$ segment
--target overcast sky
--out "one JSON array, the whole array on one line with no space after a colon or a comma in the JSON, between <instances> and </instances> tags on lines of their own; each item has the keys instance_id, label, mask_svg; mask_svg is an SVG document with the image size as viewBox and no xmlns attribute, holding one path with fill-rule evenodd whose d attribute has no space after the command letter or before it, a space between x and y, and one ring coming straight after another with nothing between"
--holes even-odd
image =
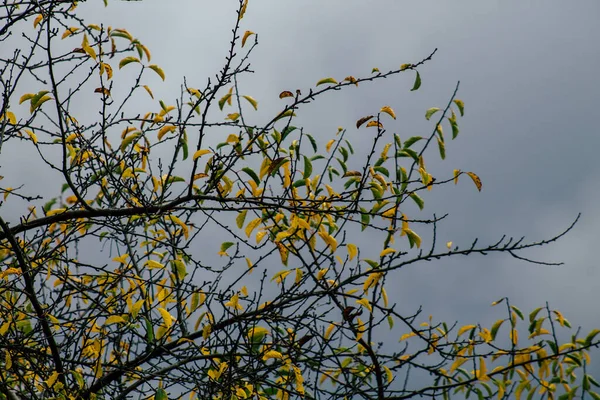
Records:
<instances>
[{"instance_id":1,"label":"overcast sky","mask_svg":"<svg viewBox=\"0 0 600 400\"><path fill-rule=\"evenodd\" d=\"M278 105L276 96L281 90L312 87L319 78L368 75L374 66L386 71L407 62L417 62L438 47L436 57L420 69L424 84L418 92L409 92L414 76L410 74L321 98L316 104L303 109L300 120L310 133L330 135L339 125L351 128L357 119L390 104L400 115L393 129L404 137L428 134L433 126L422 117L426 108L445 105L458 79L462 83L458 97L465 101L466 109L458 139L448 144L446 162L433 164L437 170L450 172L455 168L477 172L485 185L480 194L466 181L427 195L424 215L451 213L441 230L441 238L466 247L475 237L488 244L505 234L535 240L550 237L568 226L581 211L582 219L573 231L558 243L525 254L546 261L565 261L559 268L531 265L506 256L473 256L417 265L403 272L398 291L406 304L423 305L428 313L451 320L490 322L503 316L489 311L489 303L505 295L525 311L543 305L546 300L574 323L589 329L600 326L596 295L600 290L600 275L595 249L600 238L600 223L597 150L600 144L596 114L600 99L600 46L599 3L595 1L463 1L459 3L440 1L297 1L263 0L251 1L242 28L258 32L259 46L252 57L253 76L247 76L241 87L258 100L265 116ZM108 9L94 8L94 19L127 29L151 49L154 61L167 72L167 84L152 86L160 98L176 97L184 75L199 88L222 67L237 1L204 2L178 1L169 6L160 1L146 0L141 3L112 1ZM351 141L361 141L358 131L350 134Z\"/></svg>"},{"instance_id":2,"label":"overcast sky","mask_svg":"<svg viewBox=\"0 0 600 400\"><path fill-rule=\"evenodd\" d=\"M580 211L583 217L573 231L559 242L524 255L546 261L565 261L562 267L530 265L507 256L472 256L411 266L397 276L397 301L411 309L423 305L425 313L452 322L489 324L505 315L488 307L491 302L505 296L526 312L545 304L546 299L573 323L589 330L600 326L597 295L600 291L600 274L596 251L600 237L600 200L598 150L600 146L597 118L600 101L599 1L435 1L251 0L241 29L258 32L259 45L251 60L253 73L242 82L243 91L259 100L259 116L267 116L282 104L277 96L282 90L309 89L322 77L368 76L374 66L386 71L405 63L417 62L438 48L435 58L419 69L424 83L418 92L410 92L415 74L410 73L356 89L333 93L302 109L299 121L314 136L330 136L340 125L350 129L349 140L360 144L365 131L351 131L356 120L390 104L400 118L387 128L403 137L430 134L433 124L424 120L425 109L446 104L458 80L461 84L458 97L467 105L458 139L447 144L447 160L438 163L431 152L431 167L449 175L454 168L476 172L484 182L481 194L466 180L427 194L425 210L414 218L451 213L440 229L440 238L466 248L476 237L483 244L492 243L505 234L534 241L553 236L571 224ZM123 2L112 0L105 10L100 1L82 5L90 21L126 28L152 50L153 59L167 74L166 83L152 85L156 96L174 103L185 75L190 86L201 87L222 68L238 1L163 1Z\"/></svg>"}]
</instances>

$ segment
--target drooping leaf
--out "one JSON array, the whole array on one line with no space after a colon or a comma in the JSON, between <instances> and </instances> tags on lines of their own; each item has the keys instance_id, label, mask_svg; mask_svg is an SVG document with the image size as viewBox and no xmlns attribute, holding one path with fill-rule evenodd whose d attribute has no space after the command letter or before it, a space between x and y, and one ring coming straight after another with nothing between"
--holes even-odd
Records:
<instances>
[{"instance_id":1,"label":"drooping leaf","mask_svg":"<svg viewBox=\"0 0 600 400\"><path fill-rule=\"evenodd\" d=\"M244 47L247 39L248 39L248 37L256 33L248 30L244 33L244 34L242 38L242 47Z\"/></svg>"},{"instance_id":2,"label":"drooping leaf","mask_svg":"<svg viewBox=\"0 0 600 400\"><path fill-rule=\"evenodd\" d=\"M380 112L383 112L389 115L394 119L396 119L396 115L394 111L391 107L387 106L385 106L380 109Z\"/></svg>"},{"instance_id":3,"label":"drooping leaf","mask_svg":"<svg viewBox=\"0 0 600 400\"><path fill-rule=\"evenodd\" d=\"M482 183L481 180L475 173L471 172L466 172L467 175L472 179L478 190L479 191L481 191L482 187Z\"/></svg>"},{"instance_id":4,"label":"drooping leaf","mask_svg":"<svg viewBox=\"0 0 600 400\"><path fill-rule=\"evenodd\" d=\"M356 123L356 127L357 129L366 122L373 118L374 116L372 115L370 115L359 119Z\"/></svg>"},{"instance_id":5,"label":"drooping leaf","mask_svg":"<svg viewBox=\"0 0 600 400\"><path fill-rule=\"evenodd\" d=\"M462 100L456 99L455 98L454 102L457 106L459 110L461 117L464 116L464 102Z\"/></svg>"},{"instance_id":6,"label":"drooping leaf","mask_svg":"<svg viewBox=\"0 0 600 400\"><path fill-rule=\"evenodd\" d=\"M155 64L154 64L147 66L155 72L160 76L163 81L165 80L165 74L161 67Z\"/></svg>"},{"instance_id":7,"label":"drooping leaf","mask_svg":"<svg viewBox=\"0 0 600 400\"><path fill-rule=\"evenodd\" d=\"M421 85L421 79L420 75L418 71L416 71L416 75L412 90L411 88L411 91L415 91L419 89Z\"/></svg>"},{"instance_id":8,"label":"drooping leaf","mask_svg":"<svg viewBox=\"0 0 600 400\"><path fill-rule=\"evenodd\" d=\"M431 116L435 114L436 112L440 111L440 108L436 107L431 107L433 108L430 108L426 111L425 116L426 120L430 120Z\"/></svg>"},{"instance_id":9,"label":"drooping leaf","mask_svg":"<svg viewBox=\"0 0 600 400\"><path fill-rule=\"evenodd\" d=\"M250 96L246 95L243 95L245 96L241 96L245 99L252 105L255 110L257 110L258 104L256 100Z\"/></svg>"}]
</instances>

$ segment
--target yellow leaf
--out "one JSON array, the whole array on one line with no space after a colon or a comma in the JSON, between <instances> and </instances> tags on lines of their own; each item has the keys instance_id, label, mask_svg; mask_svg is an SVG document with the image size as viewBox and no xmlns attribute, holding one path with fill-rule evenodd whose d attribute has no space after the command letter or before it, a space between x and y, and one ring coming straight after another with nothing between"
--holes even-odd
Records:
<instances>
[{"instance_id":1,"label":"yellow leaf","mask_svg":"<svg viewBox=\"0 0 600 400\"><path fill-rule=\"evenodd\" d=\"M36 94L30 93L26 93L21 96L19 100L19 104L21 104L25 101L32 99L35 95Z\"/></svg>"},{"instance_id":2,"label":"yellow leaf","mask_svg":"<svg viewBox=\"0 0 600 400\"><path fill-rule=\"evenodd\" d=\"M281 284L285 278L285 277L291 273L291 271L287 270L281 270L275 274L271 280L272 281L274 281L275 280L277 284Z\"/></svg>"},{"instance_id":3,"label":"yellow leaf","mask_svg":"<svg viewBox=\"0 0 600 400\"><path fill-rule=\"evenodd\" d=\"M257 109L258 104L256 100L250 96L245 95L241 97L245 98L252 106L256 111Z\"/></svg>"},{"instance_id":4,"label":"yellow leaf","mask_svg":"<svg viewBox=\"0 0 600 400\"><path fill-rule=\"evenodd\" d=\"M70 36L78 31L80 29L77 27L69 27L63 34L61 37L61 39L64 39Z\"/></svg>"},{"instance_id":5,"label":"yellow leaf","mask_svg":"<svg viewBox=\"0 0 600 400\"><path fill-rule=\"evenodd\" d=\"M252 233L253 230L262 222L262 218L256 218L247 225L246 228L245 232L248 238L249 238Z\"/></svg>"},{"instance_id":6,"label":"yellow leaf","mask_svg":"<svg viewBox=\"0 0 600 400\"><path fill-rule=\"evenodd\" d=\"M158 65L153 64L148 66L148 68L152 69L155 72L161 77L164 82L165 78L165 75L163 70Z\"/></svg>"},{"instance_id":7,"label":"yellow leaf","mask_svg":"<svg viewBox=\"0 0 600 400\"><path fill-rule=\"evenodd\" d=\"M394 378L392 371L386 366L383 366L383 368L387 376L387 380L388 384L392 382Z\"/></svg>"},{"instance_id":8,"label":"yellow leaf","mask_svg":"<svg viewBox=\"0 0 600 400\"><path fill-rule=\"evenodd\" d=\"M384 307L388 307L389 302L388 299L387 293L384 287L381 287L381 293L383 301Z\"/></svg>"},{"instance_id":9,"label":"yellow leaf","mask_svg":"<svg viewBox=\"0 0 600 400\"><path fill-rule=\"evenodd\" d=\"M383 128L383 126L380 122L376 121L369 121L366 126L367 127L374 127Z\"/></svg>"},{"instance_id":10,"label":"yellow leaf","mask_svg":"<svg viewBox=\"0 0 600 400\"><path fill-rule=\"evenodd\" d=\"M151 269L163 269L164 267L164 265L154 260L148 260L143 264L146 266Z\"/></svg>"},{"instance_id":11,"label":"yellow leaf","mask_svg":"<svg viewBox=\"0 0 600 400\"><path fill-rule=\"evenodd\" d=\"M267 351L263 356L263 360L273 359L282 359L283 357L281 353L277 351L273 350L269 350L271 351Z\"/></svg>"},{"instance_id":12,"label":"yellow leaf","mask_svg":"<svg viewBox=\"0 0 600 400\"><path fill-rule=\"evenodd\" d=\"M477 325L466 325L459 329L457 335L460 336L464 333L468 331L472 330L477 327L475 326Z\"/></svg>"},{"instance_id":13,"label":"yellow leaf","mask_svg":"<svg viewBox=\"0 0 600 400\"><path fill-rule=\"evenodd\" d=\"M165 326L168 328L171 326L175 318L165 309L160 307L157 308L163 320Z\"/></svg>"},{"instance_id":14,"label":"yellow leaf","mask_svg":"<svg viewBox=\"0 0 600 400\"><path fill-rule=\"evenodd\" d=\"M356 300L356 304L357 303L363 306L369 310L369 312L372 312L372 307L370 304L369 300L365 298L360 298L362 299Z\"/></svg>"},{"instance_id":15,"label":"yellow leaf","mask_svg":"<svg viewBox=\"0 0 600 400\"><path fill-rule=\"evenodd\" d=\"M453 243L452 241L448 241L446 244L446 247L449 249L451 249Z\"/></svg>"},{"instance_id":16,"label":"yellow leaf","mask_svg":"<svg viewBox=\"0 0 600 400\"><path fill-rule=\"evenodd\" d=\"M329 152L331 148L331 146L336 142L334 141L336 140L332 139L328 141L326 145L326 151Z\"/></svg>"},{"instance_id":17,"label":"yellow leaf","mask_svg":"<svg viewBox=\"0 0 600 400\"><path fill-rule=\"evenodd\" d=\"M125 323L127 322L123 317L116 315L114 315L107 318L104 325L110 325L116 323Z\"/></svg>"},{"instance_id":18,"label":"yellow leaf","mask_svg":"<svg viewBox=\"0 0 600 400\"><path fill-rule=\"evenodd\" d=\"M153 94L152 92L148 85L143 85L143 87L148 93L153 100L154 98Z\"/></svg>"},{"instance_id":19,"label":"yellow leaf","mask_svg":"<svg viewBox=\"0 0 600 400\"><path fill-rule=\"evenodd\" d=\"M382 258L389 254L393 254L396 253L396 250L392 248L386 248L379 254L380 258Z\"/></svg>"},{"instance_id":20,"label":"yellow leaf","mask_svg":"<svg viewBox=\"0 0 600 400\"><path fill-rule=\"evenodd\" d=\"M207 149L199 149L201 150L197 150L193 155L193 159L194 161L200 157L204 155L212 153L213 152Z\"/></svg>"},{"instance_id":21,"label":"yellow leaf","mask_svg":"<svg viewBox=\"0 0 600 400\"><path fill-rule=\"evenodd\" d=\"M347 245L349 257L350 261L351 260L357 256L358 252L357 246L354 244L349 244Z\"/></svg>"},{"instance_id":22,"label":"yellow leaf","mask_svg":"<svg viewBox=\"0 0 600 400\"><path fill-rule=\"evenodd\" d=\"M467 175L472 179L478 190L479 191L481 191L482 187L482 183L481 180L475 173L471 172L466 172Z\"/></svg>"},{"instance_id":23,"label":"yellow leaf","mask_svg":"<svg viewBox=\"0 0 600 400\"><path fill-rule=\"evenodd\" d=\"M34 28L36 28L39 23L43 20L43 14L38 14L35 19L33 23Z\"/></svg>"},{"instance_id":24,"label":"yellow leaf","mask_svg":"<svg viewBox=\"0 0 600 400\"><path fill-rule=\"evenodd\" d=\"M383 112L389 115L394 119L396 119L396 115L394 111L391 107L387 106L385 106L381 108L380 112Z\"/></svg>"},{"instance_id":25,"label":"yellow leaf","mask_svg":"<svg viewBox=\"0 0 600 400\"><path fill-rule=\"evenodd\" d=\"M59 208L57 209L51 210L46 212L46 216L50 217L51 216L65 212L67 210L64 208ZM6 191L5 196L5 200L8 193L11 188L7 188Z\"/></svg>"},{"instance_id":26,"label":"yellow leaf","mask_svg":"<svg viewBox=\"0 0 600 400\"><path fill-rule=\"evenodd\" d=\"M454 183L457 184L458 182L458 178L461 173L461 170L459 169L455 169L453 173L454 175Z\"/></svg>"},{"instance_id":27,"label":"yellow leaf","mask_svg":"<svg viewBox=\"0 0 600 400\"><path fill-rule=\"evenodd\" d=\"M93 59L96 60L97 57L96 54L95 50L89 45L87 34L84 34L83 40L82 43L82 47L85 52L89 56Z\"/></svg>"},{"instance_id":28,"label":"yellow leaf","mask_svg":"<svg viewBox=\"0 0 600 400\"><path fill-rule=\"evenodd\" d=\"M28 129L24 129L23 131L27 134L34 144L37 144L38 142L37 136L32 131Z\"/></svg>"},{"instance_id":29,"label":"yellow leaf","mask_svg":"<svg viewBox=\"0 0 600 400\"><path fill-rule=\"evenodd\" d=\"M253 32L248 30L244 33L242 40L242 47L244 47L245 43L249 36L250 36L256 33Z\"/></svg>"},{"instance_id":30,"label":"yellow leaf","mask_svg":"<svg viewBox=\"0 0 600 400\"><path fill-rule=\"evenodd\" d=\"M335 326L332 322L328 327L323 336L325 340L328 340L335 327Z\"/></svg>"},{"instance_id":31,"label":"yellow leaf","mask_svg":"<svg viewBox=\"0 0 600 400\"><path fill-rule=\"evenodd\" d=\"M403 341L412 337L416 336L417 335L413 332L412 332L402 335L399 341Z\"/></svg>"},{"instance_id":32,"label":"yellow leaf","mask_svg":"<svg viewBox=\"0 0 600 400\"><path fill-rule=\"evenodd\" d=\"M234 309L235 310L243 310L243 308L239 303L239 296L237 293L231 297L230 301L229 301L224 304L226 307L230 307Z\"/></svg>"},{"instance_id":33,"label":"yellow leaf","mask_svg":"<svg viewBox=\"0 0 600 400\"><path fill-rule=\"evenodd\" d=\"M182 230L185 238L187 239L189 236L189 227L180 219L176 216L172 215L169 215L164 217L164 218L169 220L181 227Z\"/></svg>"}]
</instances>

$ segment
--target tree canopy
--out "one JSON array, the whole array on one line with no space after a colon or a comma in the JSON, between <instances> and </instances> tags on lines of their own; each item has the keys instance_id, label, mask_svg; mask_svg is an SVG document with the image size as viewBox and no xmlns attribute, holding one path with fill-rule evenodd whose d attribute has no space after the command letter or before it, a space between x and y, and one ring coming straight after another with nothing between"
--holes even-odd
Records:
<instances>
[{"instance_id":1,"label":"tree canopy","mask_svg":"<svg viewBox=\"0 0 600 400\"><path fill-rule=\"evenodd\" d=\"M582 333L548 303L525 314L506 297L492 303L498 319L490 326L445 321L418 308L407 314L394 303L393 285L407 265L459 256L502 253L532 264L549 264L524 257L521 251L549 244L567 233L575 223L556 235L533 242L504 237L493 243L463 247L440 242L435 229L446 217L414 218L440 186L467 180L480 192L483 184L476 172L451 169L433 176L425 161L446 156L446 144L458 138L465 105L458 97L459 83L443 106L420 110L431 126L428 132L406 138L397 133L400 122L393 105L371 105L354 121L342 121L350 127L314 136L299 125L304 106L326 95L352 95L352 88L385 79L412 79L412 92L421 88L420 66L435 61L435 51L388 71L375 68L361 76L327 77L301 88L282 88L279 96L280 110L266 118L257 114L261 94L245 93L252 52L259 43L257 34L244 25L249 0L241 0L232 21L231 39L220 72L204 81L169 78L168 83L183 85L178 99L155 99L149 75L166 81L168 71L153 63L150 49L128 29L82 19L77 2L62 0L4 2L0 38L4 50L0 58L0 156L5 181L18 180L22 173L8 153L27 152L31 171L44 170L52 172L54 191L24 185L0 186L0 258L0 399L307 399L510 398L600 398L594 390L599 385L588 372L591 350L599 345L598 330ZM348 132L360 132L370 145L359 147ZM139 109L149 98L152 109Z\"/></svg>"}]
</instances>

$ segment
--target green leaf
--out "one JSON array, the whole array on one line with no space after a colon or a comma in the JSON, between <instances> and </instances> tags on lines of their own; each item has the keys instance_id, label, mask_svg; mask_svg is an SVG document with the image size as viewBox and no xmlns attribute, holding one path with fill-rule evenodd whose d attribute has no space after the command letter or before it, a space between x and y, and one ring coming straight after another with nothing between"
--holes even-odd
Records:
<instances>
[{"instance_id":1,"label":"green leaf","mask_svg":"<svg viewBox=\"0 0 600 400\"><path fill-rule=\"evenodd\" d=\"M304 169L303 176L305 179L310 177L312 174L313 169L312 164L307 156L303 156L304 160Z\"/></svg>"},{"instance_id":2,"label":"green leaf","mask_svg":"<svg viewBox=\"0 0 600 400\"><path fill-rule=\"evenodd\" d=\"M154 399L157 400L168 400L168 397L166 391L162 388L158 388L155 393Z\"/></svg>"},{"instance_id":3,"label":"green leaf","mask_svg":"<svg viewBox=\"0 0 600 400\"><path fill-rule=\"evenodd\" d=\"M415 143L418 141L423 139L423 137L419 136L413 136L406 140L403 147L405 149L409 148Z\"/></svg>"},{"instance_id":4,"label":"green leaf","mask_svg":"<svg viewBox=\"0 0 600 400\"><path fill-rule=\"evenodd\" d=\"M422 198L417 194L413 192L409 196L418 206L421 210L424 208L424 202Z\"/></svg>"},{"instance_id":5,"label":"green leaf","mask_svg":"<svg viewBox=\"0 0 600 400\"><path fill-rule=\"evenodd\" d=\"M310 142L314 152L317 152L318 149L316 141L312 135L308 134L306 134Z\"/></svg>"},{"instance_id":6,"label":"green leaf","mask_svg":"<svg viewBox=\"0 0 600 400\"><path fill-rule=\"evenodd\" d=\"M421 79L420 75L418 71L416 71L416 76L413 87L411 90L411 91L415 91L419 89L421 85Z\"/></svg>"},{"instance_id":7,"label":"green leaf","mask_svg":"<svg viewBox=\"0 0 600 400\"><path fill-rule=\"evenodd\" d=\"M389 170L382 166L375 166L374 169L375 171L384 175L389 178Z\"/></svg>"},{"instance_id":8,"label":"green leaf","mask_svg":"<svg viewBox=\"0 0 600 400\"><path fill-rule=\"evenodd\" d=\"M379 263L376 261L369 259L365 259L362 261L365 261L371 268L376 269L379 267Z\"/></svg>"},{"instance_id":9,"label":"green leaf","mask_svg":"<svg viewBox=\"0 0 600 400\"><path fill-rule=\"evenodd\" d=\"M292 132L297 129L295 126L287 126L281 133L281 139L282 141L285 140L288 135Z\"/></svg>"},{"instance_id":10,"label":"green leaf","mask_svg":"<svg viewBox=\"0 0 600 400\"><path fill-rule=\"evenodd\" d=\"M260 180L258 176L252 169L248 167L244 167L243 169L242 167L242 171L249 175L257 185L260 185Z\"/></svg>"},{"instance_id":11,"label":"green leaf","mask_svg":"<svg viewBox=\"0 0 600 400\"><path fill-rule=\"evenodd\" d=\"M220 251L222 252L226 252L230 247L234 245L234 243L232 242L224 242L221 244Z\"/></svg>"},{"instance_id":12,"label":"green leaf","mask_svg":"<svg viewBox=\"0 0 600 400\"><path fill-rule=\"evenodd\" d=\"M48 212L56 202L57 200L57 198L54 198L48 201L48 202L44 204L43 209L44 212Z\"/></svg>"},{"instance_id":13,"label":"green leaf","mask_svg":"<svg viewBox=\"0 0 600 400\"><path fill-rule=\"evenodd\" d=\"M524 318L523 314L520 309L519 309L515 306L511 306L511 309L518 315L521 320L524 320Z\"/></svg>"},{"instance_id":14,"label":"green leaf","mask_svg":"<svg viewBox=\"0 0 600 400\"><path fill-rule=\"evenodd\" d=\"M438 143L438 147L441 159L444 160L445 158L446 153L445 152L445 145L443 141L438 137L436 137Z\"/></svg>"},{"instance_id":15,"label":"green leaf","mask_svg":"<svg viewBox=\"0 0 600 400\"><path fill-rule=\"evenodd\" d=\"M403 157L410 157L414 159L417 163L419 161L419 157L417 153L413 150L408 148L404 148L404 149L399 152L398 151L398 156Z\"/></svg>"},{"instance_id":16,"label":"green leaf","mask_svg":"<svg viewBox=\"0 0 600 400\"><path fill-rule=\"evenodd\" d=\"M436 112L440 111L440 108L436 107L431 107L433 108L430 108L426 111L425 116L426 120L430 120L431 116L433 116Z\"/></svg>"}]
</instances>

